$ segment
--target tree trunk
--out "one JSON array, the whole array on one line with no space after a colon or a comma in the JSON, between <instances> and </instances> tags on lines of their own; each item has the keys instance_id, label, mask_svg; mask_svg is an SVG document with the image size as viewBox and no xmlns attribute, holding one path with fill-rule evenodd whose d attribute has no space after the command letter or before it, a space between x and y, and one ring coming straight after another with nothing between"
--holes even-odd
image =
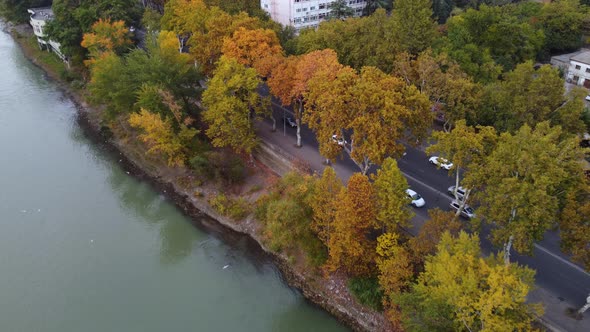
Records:
<instances>
[{"instance_id":1,"label":"tree trunk","mask_svg":"<svg viewBox=\"0 0 590 332\"><path fill-rule=\"evenodd\" d=\"M453 193L456 200L459 201L458 194L457 196L457 191L459 187L459 166L458 168L457 166L456 171L455 188L454 193ZM462 200L465 201L465 199Z\"/></svg>"},{"instance_id":2,"label":"tree trunk","mask_svg":"<svg viewBox=\"0 0 590 332\"><path fill-rule=\"evenodd\" d=\"M276 120L274 116L275 115L271 115L272 125L272 130L270 131L275 132L276 132Z\"/></svg>"},{"instance_id":3,"label":"tree trunk","mask_svg":"<svg viewBox=\"0 0 590 332\"><path fill-rule=\"evenodd\" d=\"M504 244L504 261L505 265L509 265L510 263L510 252L514 237L513 235L510 235L508 242Z\"/></svg>"},{"instance_id":4,"label":"tree trunk","mask_svg":"<svg viewBox=\"0 0 590 332\"><path fill-rule=\"evenodd\" d=\"M296 133L297 137L297 147L301 147L302 146L301 141L301 134L300 130L301 124L301 119L303 108L303 102L299 100L298 105L299 103L298 108L299 109L296 115L296 119L297 129Z\"/></svg>"}]
</instances>

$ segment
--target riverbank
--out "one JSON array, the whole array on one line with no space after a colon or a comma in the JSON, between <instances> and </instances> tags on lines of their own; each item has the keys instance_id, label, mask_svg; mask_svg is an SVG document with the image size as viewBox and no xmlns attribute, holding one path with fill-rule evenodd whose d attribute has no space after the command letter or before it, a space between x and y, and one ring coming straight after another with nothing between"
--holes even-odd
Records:
<instances>
[{"instance_id":1,"label":"riverbank","mask_svg":"<svg viewBox=\"0 0 590 332\"><path fill-rule=\"evenodd\" d=\"M100 108L90 106L82 89L74 88L62 79L60 71L44 62L38 51L27 42L30 36L24 27L11 33L27 58L46 72L49 79L55 81L67 97L77 105L79 116L79 123L93 139L108 147L120 156L119 161L129 174L151 183L159 191L175 202L188 215L194 219L200 216L204 213L229 229L248 235L258 243L263 250L270 254L289 285L299 288L306 297L330 312L357 331L381 331L392 330L382 315L359 305L351 296L346 287L346 280L337 276L323 278L320 274L307 270L302 266L293 265L286 255L272 252L264 246L259 223L251 216L239 221L235 221L218 213L209 203L207 198L221 193L213 186L197 185L189 169L172 169L160 162L146 157L144 148L134 137L134 133L128 129L123 122L109 136L100 122ZM265 183L265 179L269 174L259 170L246 181L251 184L250 189L256 184ZM248 188L242 188L242 193L252 200L264 190L248 193Z\"/></svg>"}]
</instances>

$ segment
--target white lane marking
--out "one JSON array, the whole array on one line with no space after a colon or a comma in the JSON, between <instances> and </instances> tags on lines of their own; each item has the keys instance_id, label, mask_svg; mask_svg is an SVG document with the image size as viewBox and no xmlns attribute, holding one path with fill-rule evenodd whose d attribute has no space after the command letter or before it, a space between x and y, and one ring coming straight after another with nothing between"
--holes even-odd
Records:
<instances>
[{"instance_id":1,"label":"white lane marking","mask_svg":"<svg viewBox=\"0 0 590 332\"><path fill-rule=\"evenodd\" d=\"M573 263L553 253L547 249L538 244L534 244L535 247L551 256L588 276L590 276L590 273L589 273L580 267ZM416 178L416 177L412 176L407 173L402 171L402 172L406 177L439 194L442 196L447 198L450 203L453 199L449 197L446 194L439 190ZM271 103L289 113L292 115L295 115L291 111L285 108L281 105L271 100Z\"/></svg>"},{"instance_id":2,"label":"white lane marking","mask_svg":"<svg viewBox=\"0 0 590 332\"><path fill-rule=\"evenodd\" d=\"M589 277L590 273L589 273L582 268L571 262L553 253L547 249L538 244L534 244L535 247L551 256L560 261L566 264Z\"/></svg>"},{"instance_id":3,"label":"white lane marking","mask_svg":"<svg viewBox=\"0 0 590 332\"><path fill-rule=\"evenodd\" d=\"M587 276L590 276L590 274L582 268L566 259L563 258L540 245L535 243L534 246L552 257L571 267ZM435 188L402 171L405 176L417 182L433 191L442 195L443 196L448 198L449 202L453 200L443 193Z\"/></svg>"}]
</instances>

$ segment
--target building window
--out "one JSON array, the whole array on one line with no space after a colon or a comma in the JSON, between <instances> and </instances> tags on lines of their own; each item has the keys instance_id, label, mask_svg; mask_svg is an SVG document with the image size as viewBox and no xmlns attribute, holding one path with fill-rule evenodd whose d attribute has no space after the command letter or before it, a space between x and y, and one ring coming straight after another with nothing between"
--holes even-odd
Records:
<instances>
[{"instance_id":1,"label":"building window","mask_svg":"<svg viewBox=\"0 0 590 332\"><path fill-rule=\"evenodd\" d=\"M581 68L581 66L579 65L575 65L575 69L578 70L582 69Z\"/></svg>"},{"instance_id":2,"label":"building window","mask_svg":"<svg viewBox=\"0 0 590 332\"><path fill-rule=\"evenodd\" d=\"M586 73L590 73L590 67L587 67L585 70Z\"/></svg>"},{"instance_id":3,"label":"building window","mask_svg":"<svg viewBox=\"0 0 590 332\"><path fill-rule=\"evenodd\" d=\"M573 80L575 84L578 84L579 78L579 76L573 76Z\"/></svg>"},{"instance_id":4,"label":"building window","mask_svg":"<svg viewBox=\"0 0 590 332\"><path fill-rule=\"evenodd\" d=\"M304 10L303 11L305 12L309 9L306 7L302 9Z\"/></svg>"},{"instance_id":5,"label":"building window","mask_svg":"<svg viewBox=\"0 0 590 332\"><path fill-rule=\"evenodd\" d=\"M326 8L326 4L324 3L320 4L319 5L319 9L325 9Z\"/></svg>"},{"instance_id":6,"label":"building window","mask_svg":"<svg viewBox=\"0 0 590 332\"><path fill-rule=\"evenodd\" d=\"M297 13L301 12L301 8L297 8L296 11Z\"/></svg>"},{"instance_id":7,"label":"building window","mask_svg":"<svg viewBox=\"0 0 590 332\"><path fill-rule=\"evenodd\" d=\"M316 9L315 6L312 6L309 8L311 12L311 10L314 10Z\"/></svg>"}]
</instances>

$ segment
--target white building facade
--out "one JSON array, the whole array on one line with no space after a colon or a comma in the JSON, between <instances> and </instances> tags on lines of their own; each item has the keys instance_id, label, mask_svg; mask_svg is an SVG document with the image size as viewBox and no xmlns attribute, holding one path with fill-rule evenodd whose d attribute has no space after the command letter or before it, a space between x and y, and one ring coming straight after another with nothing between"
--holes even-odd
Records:
<instances>
[{"instance_id":1,"label":"white building facade","mask_svg":"<svg viewBox=\"0 0 590 332\"><path fill-rule=\"evenodd\" d=\"M261 0L261 8L267 12L273 20L286 26L293 26L297 32L306 28L316 28L322 21L326 19L330 11L327 7L335 1L331 0ZM366 5L366 0L346 0L348 6L352 8L355 12L355 16L360 16Z\"/></svg>"},{"instance_id":2,"label":"white building facade","mask_svg":"<svg viewBox=\"0 0 590 332\"><path fill-rule=\"evenodd\" d=\"M577 85L585 86L583 87L590 89L590 51L586 50L575 55L570 58L570 62L567 74L567 81Z\"/></svg>"},{"instance_id":3,"label":"white building facade","mask_svg":"<svg viewBox=\"0 0 590 332\"><path fill-rule=\"evenodd\" d=\"M38 43L41 49L55 52L62 60L66 61L65 56L61 53L60 48L60 44L52 40L48 40L44 30L46 23L54 17L51 7L45 7L41 8L32 8L27 10L30 14L30 23L33 28L35 34L37 38Z\"/></svg>"}]
</instances>

